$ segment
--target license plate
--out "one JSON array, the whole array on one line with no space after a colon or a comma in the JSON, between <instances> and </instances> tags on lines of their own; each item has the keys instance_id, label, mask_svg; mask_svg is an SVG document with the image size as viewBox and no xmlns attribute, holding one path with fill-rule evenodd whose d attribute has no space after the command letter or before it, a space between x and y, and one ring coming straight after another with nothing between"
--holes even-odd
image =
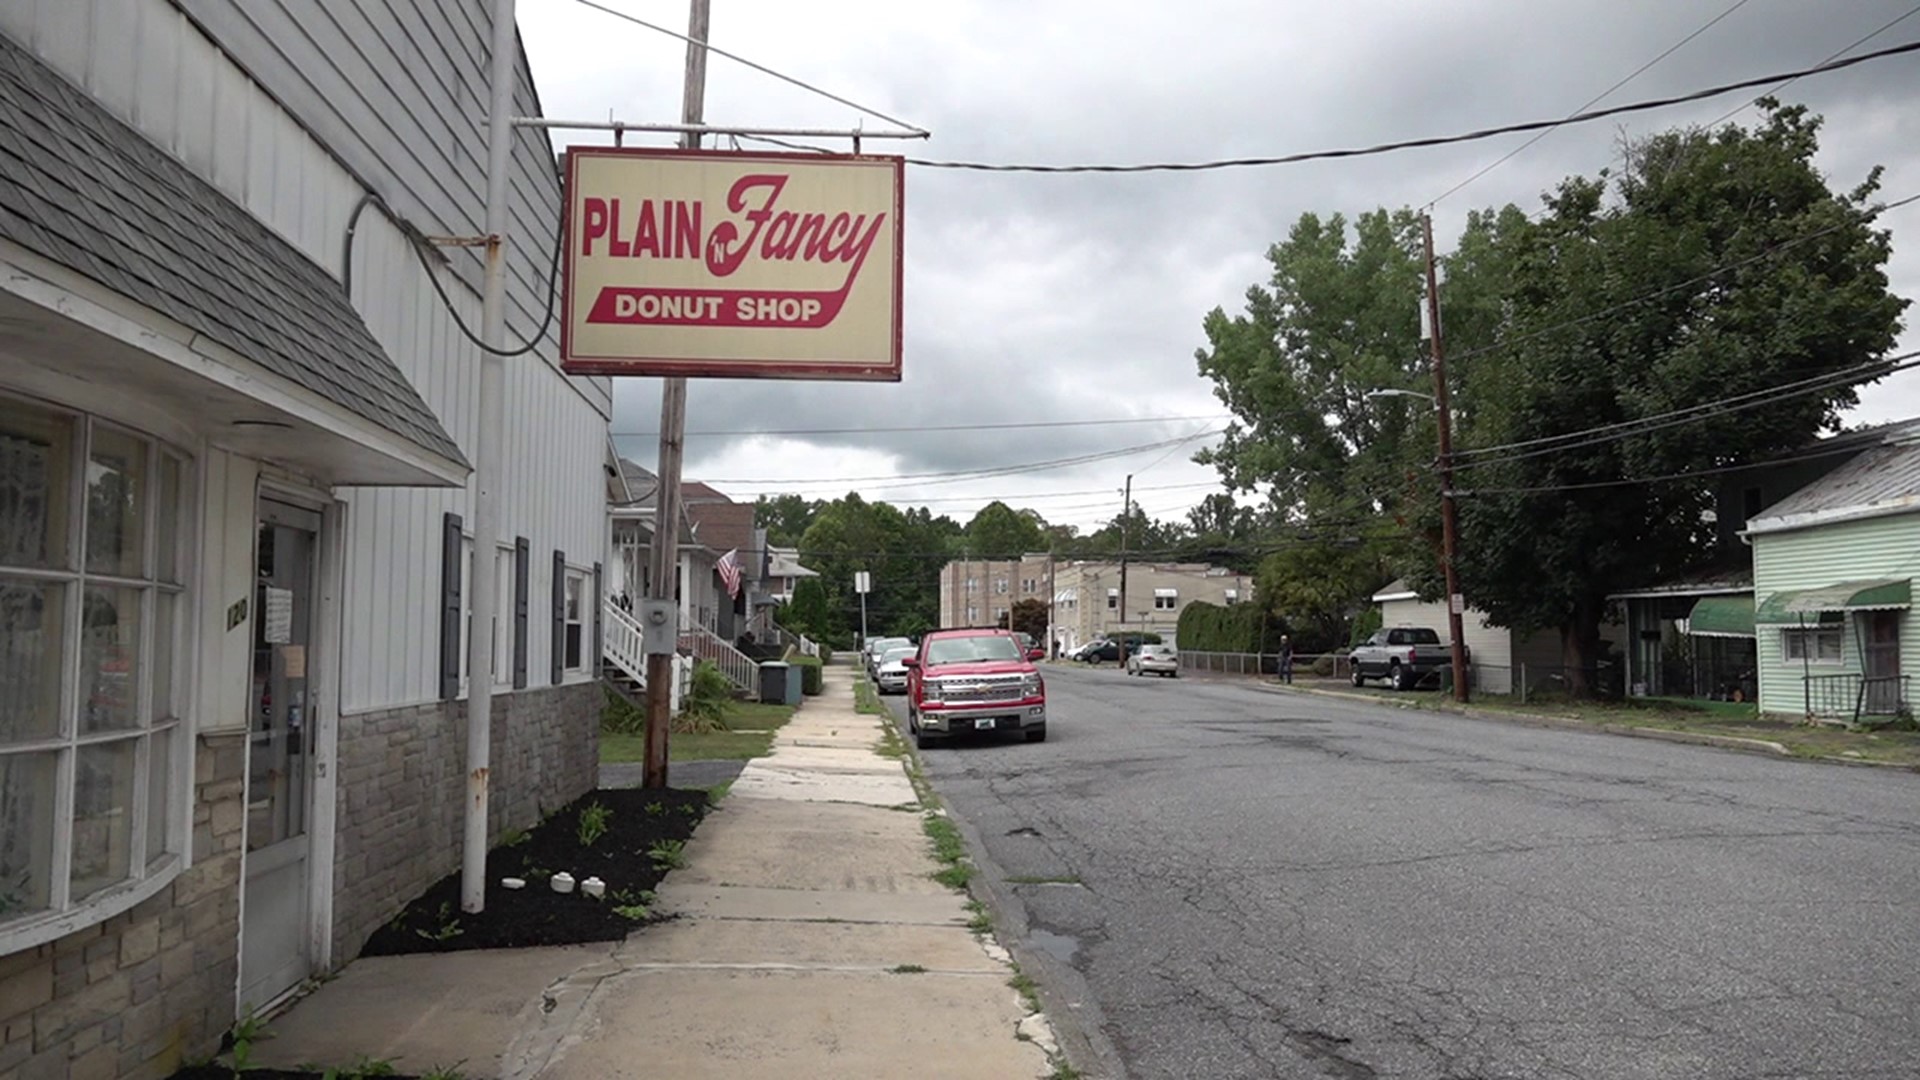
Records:
<instances>
[{"instance_id":1,"label":"license plate","mask_svg":"<svg viewBox=\"0 0 1920 1080\"><path fill-rule=\"evenodd\" d=\"M979 718L974 721L976 730L991 730L995 728L996 721L995 718Z\"/></svg>"}]
</instances>

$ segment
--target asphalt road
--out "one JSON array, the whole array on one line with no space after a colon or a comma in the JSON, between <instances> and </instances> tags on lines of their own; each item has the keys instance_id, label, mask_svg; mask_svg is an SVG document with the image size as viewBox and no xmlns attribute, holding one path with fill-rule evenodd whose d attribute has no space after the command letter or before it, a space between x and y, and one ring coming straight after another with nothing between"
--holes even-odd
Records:
<instances>
[{"instance_id":1,"label":"asphalt road","mask_svg":"<svg viewBox=\"0 0 1920 1080\"><path fill-rule=\"evenodd\" d=\"M1527 1078L1863 1078L1920 1076L1920 774L1789 761L1642 739L1548 730L1196 679L1166 680L1048 667L1050 741L936 749L923 754L930 779L986 858L985 877L1044 993L1094 1073L1140 1077Z\"/></svg>"}]
</instances>

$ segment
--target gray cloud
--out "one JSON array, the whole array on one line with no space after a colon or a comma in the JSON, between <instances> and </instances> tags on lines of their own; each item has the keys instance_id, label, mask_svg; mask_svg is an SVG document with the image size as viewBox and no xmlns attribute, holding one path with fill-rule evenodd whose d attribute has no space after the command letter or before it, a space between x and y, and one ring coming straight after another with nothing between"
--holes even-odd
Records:
<instances>
[{"instance_id":1,"label":"gray cloud","mask_svg":"<svg viewBox=\"0 0 1920 1080\"><path fill-rule=\"evenodd\" d=\"M714 42L932 129L932 143L867 147L935 158L1041 162L1189 160L1359 145L1566 113L1722 11L1721 5L1543 4L1519 0L1437 4L1190 0L1186 3L961 0L935 5L865 2L795 5L763 0L722 0L714 13ZM1264 252L1303 211L1358 213L1379 206L1419 206L1525 140L1525 136L1356 160L1195 175L1103 176L994 175L908 170L906 378L899 386L697 381L688 418L693 430L926 425L1216 413L1220 408L1192 364L1204 312L1217 305L1236 312L1249 285L1265 278ZM845 477L979 468L1092 453L1187 433L1195 424L984 432L823 436L770 443L695 438L688 448L688 474L740 479L809 478L821 493L862 487ZM521 22L548 115L675 119L684 45L563 0L522 4ZM1811 64L1905 11L1899 0L1813 5L1791 0L1753 0L1606 100L1613 104ZM1821 159L1836 187L1856 184L1875 163L1887 166L1887 195L1920 193L1914 62L1903 57L1800 82L1781 93L1827 116ZM1619 138L1715 118L1742 100L1731 97L1554 132L1434 210L1443 245L1473 208L1515 202L1529 209L1561 177L1608 167ZM1089 524L1112 513L1095 496L1038 494L1115 489L1131 469L1142 487L1207 481L1208 472L1158 450L1094 465L1010 478L875 492L966 517L989 497L1028 498L1051 517ZM706 113L713 122L849 127L851 111L714 57ZM618 384L615 429L648 433L658 427L658 382L633 378ZM1864 392L1861 420L1920 414L1920 378L1900 378ZM1903 241L1920 230L1920 206L1885 219L1895 236L1894 287L1909 296L1920 290L1920 257ZM1207 488L1160 490L1146 506L1177 513ZM613 0L638 15L679 26L680 8ZM1871 48L1920 38L1919 15L1873 41ZM650 461L651 441L622 439L630 456ZM606 142L586 133L556 141Z\"/></svg>"}]
</instances>

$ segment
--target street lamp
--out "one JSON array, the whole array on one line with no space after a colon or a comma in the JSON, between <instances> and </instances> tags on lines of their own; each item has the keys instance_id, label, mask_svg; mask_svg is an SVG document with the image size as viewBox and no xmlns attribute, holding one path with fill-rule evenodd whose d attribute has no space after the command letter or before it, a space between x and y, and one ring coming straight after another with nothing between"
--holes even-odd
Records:
<instances>
[{"instance_id":1,"label":"street lamp","mask_svg":"<svg viewBox=\"0 0 1920 1080\"><path fill-rule=\"evenodd\" d=\"M1442 489L1443 567L1447 597L1453 689L1455 699L1463 703L1469 700L1463 632L1464 599L1459 588L1456 567L1457 527L1452 464L1450 410L1439 396L1414 390L1389 388L1365 392L1363 397L1369 400L1393 397L1411 397L1423 399L1433 404L1436 412ZM1444 394L1446 385L1437 377L1437 388Z\"/></svg>"}]
</instances>

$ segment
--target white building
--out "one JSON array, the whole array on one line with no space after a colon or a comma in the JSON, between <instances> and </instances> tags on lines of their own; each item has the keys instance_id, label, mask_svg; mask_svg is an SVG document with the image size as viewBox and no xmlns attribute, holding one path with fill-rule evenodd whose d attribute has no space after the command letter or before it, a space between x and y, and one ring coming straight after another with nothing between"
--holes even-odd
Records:
<instances>
[{"instance_id":1,"label":"white building","mask_svg":"<svg viewBox=\"0 0 1920 1080\"><path fill-rule=\"evenodd\" d=\"M165 1076L182 1057L208 1055L236 1016L352 959L371 931L458 863L464 788L465 606L472 548L504 590L495 639L492 828L526 826L594 784L599 693L595 680L610 386L560 375L551 341L507 362L505 460L501 532L471 536L479 353L460 328L479 325L480 259L471 248L417 249L414 236L474 236L482 232L489 4L479 0L279 2L244 0L12 0L0 4L0 1012L0 1075ZM526 130L513 148L508 337L530 339L544 330L561 184L544 136ZM513 112L541 112L523 56Z\"/></svg>"}]
</instances>

